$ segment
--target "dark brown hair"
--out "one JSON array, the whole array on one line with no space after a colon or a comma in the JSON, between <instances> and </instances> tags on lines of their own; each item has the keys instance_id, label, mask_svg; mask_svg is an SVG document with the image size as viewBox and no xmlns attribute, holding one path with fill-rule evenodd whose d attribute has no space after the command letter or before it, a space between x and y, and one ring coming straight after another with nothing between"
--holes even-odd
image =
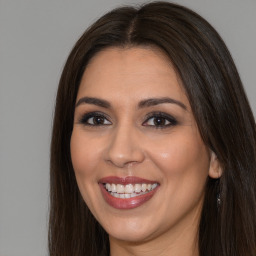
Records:
<instances>
[{"instance_id":1,"label":"dark brown hair","mask_svg":"<svg viewBox=\"0 0 256 256\"><path fill-rule=\"evenodd\" d=\"M218 34L207 21L189 9L175 4L164 2L153 2L139 8L129 7L118 8L106 14L93 24L80 38L69 55L60 80L57 96L51 147L50 186L51 190L50 201L49 249L51 256L86 256L109 255L109 243L107 234L91 214L80 194L75 178L70 155L70 139L72 131L75 101L82 74L91 58L97 53L108 47L151 46L156 46L163 50L169 58L182 82L191 105L202 138L207 146L216 153L224 171L220 179L207 179L204 204L201 217L199 231L199 250L201 256L256 256L256 137L255 122L244 91L240 78L230 54L224 43ZM217 205L217 197L221 199Z\"/></svg>"}]
</instances>

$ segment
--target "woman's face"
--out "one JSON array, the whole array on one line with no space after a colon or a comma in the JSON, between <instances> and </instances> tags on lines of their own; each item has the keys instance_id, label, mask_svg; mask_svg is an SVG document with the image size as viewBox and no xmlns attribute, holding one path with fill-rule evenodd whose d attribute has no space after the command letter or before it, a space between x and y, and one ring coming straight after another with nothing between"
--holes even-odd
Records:
<instances>
[{"instance_id":1,"label":"woman's face","mask_svg":"<svg viewBox=\"0 0 256 256\"><path fill-rule=\"evenodd\" d=\"M134 47L125 49L117 48L109 48L97 54L91 61L84 72L77 96L77 102L74 115L74 125L71 140L71 157L79 189L86 203L95 217L112 238L128 241L144 241L166 235L170 237L179 234L187 235L196 230L201 210L207 176L217 177L216 160L203 143L193 116L190 105L180 81L166 56L158 49Z\"/></svg>"}]
</instances>

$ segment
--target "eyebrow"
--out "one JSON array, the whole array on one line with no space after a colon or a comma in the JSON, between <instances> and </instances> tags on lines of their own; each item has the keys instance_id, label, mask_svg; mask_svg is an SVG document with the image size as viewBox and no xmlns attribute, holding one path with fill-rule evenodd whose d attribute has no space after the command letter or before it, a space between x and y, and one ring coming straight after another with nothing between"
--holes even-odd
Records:
<instances>
[{"instance_id":1,"label":"eyebrow","mask_svg":"<svg viewBox=\"0 0 256 256\"><path fill-rule=\"evenodd\" d=\"M105 108L110 108L111 106L111 105L108 101L97 98L89 97L82 97L84 98L80 98L76 104L76 108L77 107L82 104L90 104Z\"/></svg>"},{"instance_id":2,"label":"eyebrow","mask_svg":"<svg viewBox=\"0 0 256 256\"><path fill-rule=\"evenodd\" d=\"M138 108L144 108L161 104L168 103L175 104L179 106L185 110L187 110L187 107L181 102L177 100L167 97L163 97L159 98L151 98L140 101L138 105ZM109 109L110 107L111 109L111 104L107 101L102 99L91 97L83 97L79 99L75 106L77 107L82 104L90 104L105 108Z\"/></svg>"},{"instance_id":3,"label":"eyebrow","mask_svg":"<svg viewBox=\"0 0 256 256\"><path fill-rule=\"evenodd\" d=\"M152 98L144 100L141 101L138 106L140 108L148 107L157 105L167 103L175 104L179 106L185 110L187 110L187 107L181 102L177 100L167 97L163 97L161 98Z\"/></svg>"}]
</instances>

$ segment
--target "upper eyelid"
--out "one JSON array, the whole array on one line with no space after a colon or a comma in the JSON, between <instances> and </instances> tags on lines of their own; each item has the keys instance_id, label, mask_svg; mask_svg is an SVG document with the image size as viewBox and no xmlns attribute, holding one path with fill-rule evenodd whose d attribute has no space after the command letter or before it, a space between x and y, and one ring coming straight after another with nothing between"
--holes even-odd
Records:
<instances>
[{"instance_id":1,"label":"upper eyelid","mask_svg":"<svg viewBox=\"0 0 256 256\"><path fill-rule=\"evenodd\" d=\"M89 112L81 114L78 118L78 123L83 123L84 121L82 120L86 118L88 120L90 118L97 116L101 116L105 118L107 120L112 123L110 116L102 112L98 111L91 111L93 112Z\"/></svg>"},{"instance_id":2,"label":"upper eyelid","mask_svg":"<svg viewBox=\"0 0 256 256\"><path fill-rule=\"evenodd\" d=\"M176 118L172 115L168 114L164 112L152 112L146 115L146 120L147 120L154 117L162 117L168 119L176 120Z\"/></svg>"},{"instance_id":3,"label":"upper eyelid","mask_svg":"<svg viewBox=\"0 0 256 256\"><path fill-rule=\"evenodd\" d=\"M80 115L80 117L91 116L100 116L104 117L108 119L110 119L110 116L107 114L103 112L99 111L89 111L87 112L86 112Z\"/></svg>"},{"instance_id":4,"label":"upper eyelid","mask_svg":"<svg viewBox=\"0 0 256 256\"><path fill-rule=\"evenodd\" d=\"M147 125L144 125L147 122L151 119L153 118L160 117L165 119L171 123L169 124L161 126L163 127L163 128L166 127L171 126L179 124L178 123L177 119L172 116L172 115L164 113L165 112L155 112L148 114L146 119L143 123L143 125L145 126L147 126ZM157 127L157 126L152 125L148 125L148 126L150 126ZM158 128L159 127L160 127L159 125Z\"/></svg>"},{"instance_id":5,"label":"upper eyelid","mask_svg":"<svg viewBox=\"0 0 256 256\"><path fill-rule=\"evenodd\" d=\"M158 111L154 111L149 113L144 116L144 121L142 121L142 124L146 122L150 119L156 117L160 117L165 118L170 121L173 122L177 123L177 119L171 115L164 112ZM113 123L113 119L107 114L103 112L99 111L93 111L91 112L87 112L81 115L80 116L78 120L79 123L81 123L83 118L88 118L88 119L94 116L101 116L105 118L110 122Z\"/></svg>"}]
</instances>

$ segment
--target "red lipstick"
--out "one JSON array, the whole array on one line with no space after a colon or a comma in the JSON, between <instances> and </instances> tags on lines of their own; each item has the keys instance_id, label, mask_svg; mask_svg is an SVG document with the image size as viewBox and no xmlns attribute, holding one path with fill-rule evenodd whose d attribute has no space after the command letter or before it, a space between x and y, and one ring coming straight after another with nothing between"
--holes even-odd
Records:
<instances>
[{"instance_id":1,"label":"red lipstick","mask_svg":"<svg viewBox=\"0 0 256 256\"><path fill-rule=\"evenodd\" d=\"M108 204L113 207L117 209L132 209L140 206L146 202L151 199L158 189L159 188L159 183L155 181L145 179L133 176L122 177L111 176L107 177L106 177L99 180L99 184L103 197ZM112 195L111 194L111 193L107 191L104 185L107 183L112 184L119 184L124 185L133 184L131 185L138 184L158 184L158 186L155 188L143 194L141 194L137 196L129 198L118 198Z\"/></svg>"},{"instance_id":2,"label":"red lipstick","mask_svg":"<svg viewBox=\"0 0 256 256\"><path fill-rule=\"evenodd\" d=\"M150 180L149 180L141 178L134 176L119 177L115 176L107 176L109 177L105 177L99 180L99 183L103 183L118 184L126 185L129 184L144 184L142 183L149 184L153 184L158 182Z\"/></svg>"}]
</instances>

